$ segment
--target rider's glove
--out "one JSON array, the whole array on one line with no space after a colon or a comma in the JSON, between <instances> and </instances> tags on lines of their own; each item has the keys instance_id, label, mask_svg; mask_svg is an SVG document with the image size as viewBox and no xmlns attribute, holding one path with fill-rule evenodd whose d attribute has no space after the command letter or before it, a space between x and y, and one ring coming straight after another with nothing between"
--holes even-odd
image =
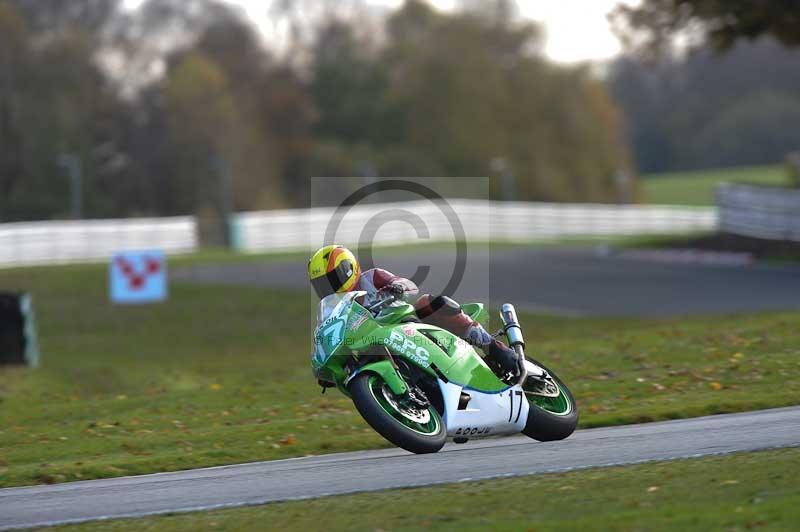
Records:
<instances>
[{"instance_id":1,"label":"rider's glove","mask_svg":"<svg viewBox=\"0 0 800 532\"><path fill-rule=\"evenodd\" d=\"M392 283L380 290L385 293L390 294L397 299L402 299L405 294L405 288L402 284L396 283Z\"/></svg>"}]
</instances>

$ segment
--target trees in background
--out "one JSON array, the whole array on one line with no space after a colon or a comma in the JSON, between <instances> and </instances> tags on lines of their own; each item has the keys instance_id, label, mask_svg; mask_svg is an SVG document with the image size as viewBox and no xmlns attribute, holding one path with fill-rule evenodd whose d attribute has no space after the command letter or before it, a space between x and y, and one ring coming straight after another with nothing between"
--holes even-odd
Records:
<instances>
[{"instance_id":1,"label":"trees in background","mask_svg":"<svg viewBox=\"0 0 800 532\"><path fill-rule=\"evenodd\" d=\"M719 50L726 50L742 39L754 40L764 37L769 37L788 46L800 46L800 25L798 21L800 0L724 0L644 0L634 5L620 4L612 16L620 33L633 47L658 51L670 47L677 34L695 41L699 40L707 43Z\"/></svg>"},{"instance_id":2,"label":"trees in background","mask_svg":"<svg viewBox=\"0 0 800 532\"><path fill-rule=\"evenodd\" d=\"M613 67L610 79L611 88L627 119L626 126L638 168L643 172L655 172L671 170L775 163L800 146L800 55L796 50L787 49L770 39L763 39L752 43L741 42L722 55L703 48L684 56L663 57L655 62L630 57L619 60Z\"/></svg>"},{"instance_id":3,"label":"trees in background","mask_svg":"<svg viewBox=\"0 0 800 532\"><path fill-rule=\"evenodd\" d=\"M756 2L748 0L644 0L634 5L620 5L612 15L615 28L638 58L623 58L614 67L611 82L615 96L627 115L627 129L639 169L646 172L680 169L772 163L782 160L788 152L800 149L800 94L797 89L800 78L800 0L775 0ZM687 54L675 54L682 47Z\"/></svg>"},{"instance_id":4,"label":"trees in background","mask_svg":"<svg viewBox=\"0 0 800 532\"><path fill-rule=\"evenodd\" d=\"M320 31L312 59L311 86L320 117L314 130L319 140L315 170L327 175L350 174L360 161L367 158L380 176L477 176L489 174L492 159L504 158L517 178L516 198L558 201L615 201L614 173L627 168L628 154L620 131L620 115L602 83L580 68L559 67L544 61L537 52L539 37L536 26L515 20L500 1L497 9L486 9L486 3L457 14L443 15L420 1L409 1L387 19L385 36L379 44L359 35L355 26L339 20L331 22Z\"/></svg>"},{"instance_id":5,"label":"trees in background","mask_svg":"<svg viewBox=\"0 0 800 532\"><path fill-rule=\"evenodd\" d=\"M76 21L103 19L110 2L94 2L83 0L69 3L69 9L64 2L36 2L21 0L2 0L0 4L0 193L0 214L5 219L36 218L48 217L69 211L67 179L58 168L59 156L66 153L76 154L83 160L86 187L99 193L87 196L87 208L100 215L117 211L120 205L105 191L113 187L119 153L115 142L118 138L125 106L111 86L105 73L95 62L95 36L101 31L98 25L94 35L81 30Z\"/></svg>"},{"instance_id":6,"label":"trees in background","mask_svg":"<svg viewBox=\"0 0 800 532\"><path fill-rule=\"evenodd\" d=\"M221 209L220 170L226 165L233 175L232 200L236 210L308 204L308 177L372 174L383 176L472 176L489 174L491 160L502 157L516 176L517 198L563 201L611 201L617 198L612 176L629 163L621 133L621 118L604 85L584 69L555 66L541 59L537 27L514 18L508 1L496 0L493 10L482 3L445 15L416 0L410 0L375 26L337 12L333 2L322 11L311 42L304 38L291 53L278 57L266 48L254 26L233 8L213 0L150 0L136 12L125 11L119 0L0 0L0 220L62 217L68 214L68 179L57 161L66 153L82 160L86 216L166 215ZM296 15L295 3L285 0L281 5Z\"/></svg>"}]
</instances>

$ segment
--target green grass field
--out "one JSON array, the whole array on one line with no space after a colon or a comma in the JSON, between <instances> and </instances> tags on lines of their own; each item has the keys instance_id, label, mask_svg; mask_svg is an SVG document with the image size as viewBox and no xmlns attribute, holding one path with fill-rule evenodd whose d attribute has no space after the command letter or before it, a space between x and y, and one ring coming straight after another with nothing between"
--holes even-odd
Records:
<instances>
[{"instance_id":1,"label":"green grass field","mask_svg":"<svg viewBox=\"0 0 800 532\"><path fill-rule=\"evenodd\" d=\"M116 531L273 530L456 530L460 531L577 530L795 530L800 520L800 497L795 472L800 459L800 449L772 451L555 474L323 498L309 501L278 503L250 508L115 521L63 527L64 532Z\"/></svg>"},{"instance_id":2,"label":"green grass field","mask_svg":"<svg viewBox=\"0 0 800 532\"><path fill-rule=\"evenodd\" d=\"M780 165L748 167L730 169L710 170L646 175L642 177L641 181L645 194L644 200L648 203L655 204L693 205L714 205L714 189L720 182L736 182L766 185L788 185L788 180L784 167Z\"/></svg>"},{"instance_id":3,"label":"green grass field","mask_svg":"<svg viewBox=\"0 0 800 532\"><path fill-rule=\"evenodd\" d=\"M144 307L113 307L106 300L106 267L97 265L0 270L0 289L28 289L34 293L42 351L41 369L0 369L0 486L71 481L387 446L385 441L366 426L348 400L334 392L321 396L309 369L312 306L308 296L256 288L172 284L169 303ZM765 315L658 321L598 319L576 320L523 316L530 353L558 371L572 388L581 406L583 427L674 418L788 405L800 403L800 312ZM207 256L180 260L184 264L221 259ZM280 260L251 257L246 260Z\"/></svg>"}]
</instances>

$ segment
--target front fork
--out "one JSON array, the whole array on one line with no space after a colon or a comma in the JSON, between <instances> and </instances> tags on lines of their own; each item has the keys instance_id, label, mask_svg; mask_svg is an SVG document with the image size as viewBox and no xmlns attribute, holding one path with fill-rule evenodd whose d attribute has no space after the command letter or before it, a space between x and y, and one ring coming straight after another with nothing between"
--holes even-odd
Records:
<instances>
[{"instance_id":1,"label":"front fork","mask_svg":"<svg viewBox=\"0 0 800 532\"><path fill-rule=\"evenodd\" d=\"M509 345L517 354L520 359L520 367L521 369L518 384L522 385L528 377L528 365L526 362L524 349L525 345L521 327L518 320L514 306L510 303L506 303L501 306L500 314L503 325L503 332L507 338ZM545 375L535 375L541 377Z\"/></svg>"}]
</instances>

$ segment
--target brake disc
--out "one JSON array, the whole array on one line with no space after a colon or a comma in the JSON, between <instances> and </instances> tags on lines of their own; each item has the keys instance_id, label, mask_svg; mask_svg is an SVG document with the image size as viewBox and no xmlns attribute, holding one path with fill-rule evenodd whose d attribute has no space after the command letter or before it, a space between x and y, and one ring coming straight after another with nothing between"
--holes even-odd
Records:
<instances>
[{"instance_id":1,"label":"brake disc","mask_svg":"<svg viewBox=\"0 0 800 532\"><path fill-rule=\"evenodd\" d=\"M431 420L429 409L405 404L402 404L391 391L388 386L384 384L382 387L382 392L385 399L397 412L407 419L416 423L423 424L427 424Z\"/></svg>"},{"instance_id":2,"label":"brake disc","mask_svg":"<svg viewBox=\"0 0 800 532\"><path fill-rule=\"evenodd\" d=\"M525 393L545 397L559 397L560 391L558 387L552 379L538 379L534 377L529 377L526 381L524 388ZM533 388L528 388L532 384Z\"/></svg>"}]
</instances>

